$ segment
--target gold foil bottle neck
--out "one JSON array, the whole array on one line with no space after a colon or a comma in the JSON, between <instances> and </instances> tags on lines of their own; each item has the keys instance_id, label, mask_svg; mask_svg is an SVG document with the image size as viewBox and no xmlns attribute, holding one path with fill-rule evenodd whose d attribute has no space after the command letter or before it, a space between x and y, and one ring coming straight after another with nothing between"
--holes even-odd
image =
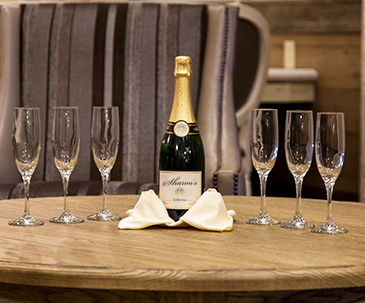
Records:
<instances>
[{"instance_id":1,"label":"gold foil bottle neck","mask_svg":"<svg viewBox=\"0 0 365 303\"><path fill-rule=\"evenodd\" d=\"M186 76L190 77L192 74L192 69L191 58L188 56L179 56L175 58L175 68L174 75L175 77L180 76Z\"/></svg>"},{"instance_id":2,"label":"gold foil bottle neck","mask_svg":"<svg viewBox=\"0 0 365 303\"><path fill-rule=\"evenodd\" d=\"M188 123L196 123L195 117L192 104L190 86L190 77L192 73L191 68L191 58L187 56L179 56L175 58L175 84L174 99L173 103L170 117L169 121L172 123L182 120Z\"/></svg>"}]
</instances>

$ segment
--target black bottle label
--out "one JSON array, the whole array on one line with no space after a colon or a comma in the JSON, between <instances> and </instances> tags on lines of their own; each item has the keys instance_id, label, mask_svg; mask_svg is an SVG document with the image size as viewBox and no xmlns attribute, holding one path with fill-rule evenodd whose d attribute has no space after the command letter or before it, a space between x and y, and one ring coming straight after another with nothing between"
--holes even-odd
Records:
<instances>
[{"instance_id":1,"label":"black bottle label","mask_svg":"<svg viewBox=\"0 0 365 303\"><path fill-rule=\"evenodd\" d=\"M186 121L180 120L176 122L169 122L167 127L166 129L166 133L170 134L174 134L179 137L184 137L188 135L199 135L199 131L197 123L187 123Z\"/></svg>"}]
</instances>

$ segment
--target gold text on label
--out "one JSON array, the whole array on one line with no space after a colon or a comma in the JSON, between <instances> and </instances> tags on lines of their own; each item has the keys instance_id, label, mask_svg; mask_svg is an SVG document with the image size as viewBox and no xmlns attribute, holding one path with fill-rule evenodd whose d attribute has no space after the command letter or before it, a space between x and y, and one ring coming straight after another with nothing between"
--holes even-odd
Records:
<instances>
[{"instance_id":1,"label":"gold text on label","mask_svg":"<svg viewBox=\"0 0 365 303\"><path fill-rule=\"evenodd\" d=\"M184 110L183 98L184 98L183 86L181 84L178 88L178 92L179 100L178 107L181 114Z\"/></svg>"}]
</instances>

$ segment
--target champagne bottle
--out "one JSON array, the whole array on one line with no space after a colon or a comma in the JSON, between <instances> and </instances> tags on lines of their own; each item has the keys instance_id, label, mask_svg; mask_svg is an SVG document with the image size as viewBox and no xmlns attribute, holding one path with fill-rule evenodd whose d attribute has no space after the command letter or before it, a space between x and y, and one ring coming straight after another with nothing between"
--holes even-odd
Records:
<instances>
[{"instance_id":1,"label":"champagne bottle","mask_svg":"<svg viewBox=\"0 0 365 303\"><path fill-rule=\"evenodd\" d=\"M192 74L191 63L191 58L186 56L178 56L175 60L175 83L174 98L170 118L161 145L159 166L160 170L159 181L159 188L160 198L166 207L170 217L176 221L196 202L203 192L204 188L204 149L195 117L191 100L190 83L190 78Z\"/></svg>"}]
</instances>

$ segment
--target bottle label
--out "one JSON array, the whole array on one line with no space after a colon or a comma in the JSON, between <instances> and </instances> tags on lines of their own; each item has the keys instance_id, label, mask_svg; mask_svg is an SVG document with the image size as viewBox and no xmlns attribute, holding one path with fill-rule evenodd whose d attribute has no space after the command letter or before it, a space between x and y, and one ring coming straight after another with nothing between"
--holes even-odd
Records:
<instances>
[{"instance_id":1,"label":"bottle label","mask_svg":"<svg viewBox=\"0 0 365 303\"><path fill-rule=\"evenodd\" d=\"M160 198L164 204L166 208L171 209L188 209L192 207L201 195L202 185L202 171L160 171L160 177L159 192Z\"/></svg>"},{"instance_id":2,"label":"bottle label","mask_svg":"<svg viewBox=\"0 0 365 303\"><path fill-rule=\"evenodd\" d=\"M176 122L169 122L167 127L166 129L166 133L170 134L174 134L179 137L184 137L188 135L199 135L199 130L197 124L198 123L187 123L186 121L180 120Z\"/></svg>"}]
</instances>

